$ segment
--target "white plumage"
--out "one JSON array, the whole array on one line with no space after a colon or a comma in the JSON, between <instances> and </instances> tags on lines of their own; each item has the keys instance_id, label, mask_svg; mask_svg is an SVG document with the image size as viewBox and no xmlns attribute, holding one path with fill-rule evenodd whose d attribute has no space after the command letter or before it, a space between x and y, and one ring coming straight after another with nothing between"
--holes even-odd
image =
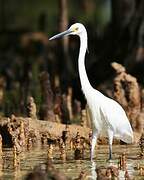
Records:
<instances>
[{"instance_id":1,"label":"white plumage","mask_svg":"<svg viewBox=\"0 0 144 180\"><path fill-rule=\"evenodd\" d=\"M113 158L112 157L112 147L113 137L114 137L118 138L127 143L132 143L133 141L133 132L130 124L125 112L121 106L121 105L112 99L105 96L100 92L92 87L89 81L86 73L85 64L85 56L87 48L87 33L85 28L82 24L78 23L74 23L68 30L61 33L50 38L50 40L69 35L78 35L80 38L80 50L78 60L78 65L80 78L82 89L83 92L85 96L91 113L92 119L92 128L93 132L92 139L91 156L91 160L93 159L94 153L94 149L99 135L107 136L109 140L109 159Z\"/></svg>"}]
</instances>

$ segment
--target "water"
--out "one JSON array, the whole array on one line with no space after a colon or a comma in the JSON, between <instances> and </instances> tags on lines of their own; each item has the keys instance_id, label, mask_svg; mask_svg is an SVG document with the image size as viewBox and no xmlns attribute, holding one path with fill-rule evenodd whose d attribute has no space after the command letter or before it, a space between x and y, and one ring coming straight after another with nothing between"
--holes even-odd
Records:
<instances>
[{"instance_id":1,"label":"water","mask_svg":"<svg viewBox=\"0 0 144 180\"><path fill-rule=\"evenodd\" d=\"M140 176L138 176L139 172L136 168L136 167L138 163L144 167L144 160L141 160L137 158L139 150L140 149L136 146L116 145L113 146L113 160L110 162L107 161L108 153L108 146L106 145L99 145L96 150L96 154L97 156L92 164L89 160L89 150L86 150L85 155L85 159L83 160L73 160L73 152L71 151L68 152L68 157L66 161L67 162L62 162L59 158L59 151L56 147L53 162L55 168L62 172L69 177L73 179L79 176L80 172L82 171L87 172L87 175L88 179L96 179L96 175L95 168L101 166L108 166L112 165L117 166L118 164L118 159L120 155L124 152L127 154L127 168L129 173L131 177L135 177L136 180L143 179L144 179L144 177ZM26 152L20 154L20 167L17 171L13 169L13 154L12 149L8 148L4 148L3 151L3 162L1 159L0 164L0 175L2 180L17 180L24 179L24 178L28 172L31 172L36 165L43 164L46 162L47 158L47 146L36 148L35 148L30 151L26 151ZM120 170L120 180L124 180L124 172Z\"/></svg>"}]
</instances>

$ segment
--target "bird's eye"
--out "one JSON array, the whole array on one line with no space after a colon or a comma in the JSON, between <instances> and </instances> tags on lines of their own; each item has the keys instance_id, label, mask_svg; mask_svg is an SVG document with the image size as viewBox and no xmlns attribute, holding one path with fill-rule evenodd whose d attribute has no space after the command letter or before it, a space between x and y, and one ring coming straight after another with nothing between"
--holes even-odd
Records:
<instances>
[{"instance_id":1,"label":"bird's eye","mask_svg":"<svg viewBox=\"0 0 144 180\"><path fill-rule=\"evenodd\" d=\"M78 31L79 28L77 27L76 26L75 31Z\"/></svg>"}]
</instances>

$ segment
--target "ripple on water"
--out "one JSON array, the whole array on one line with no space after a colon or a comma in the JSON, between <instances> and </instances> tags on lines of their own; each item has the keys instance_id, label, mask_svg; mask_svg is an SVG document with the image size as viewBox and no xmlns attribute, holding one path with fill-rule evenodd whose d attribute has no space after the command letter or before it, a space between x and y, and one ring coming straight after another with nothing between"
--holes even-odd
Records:
<instances>
[{"instance_id":1,"label":"ripple on water","mask_svg":"<svg viewBox=\"0 0 144 180\"><path fill-rule=\"evenodd\" d=\"M100 145L96 150L96 154L97 156L92 164L89 160L89 151L87 150L85 154L85 159L83 160L73 160L73 153L69 152L68 155L68 160L65 162L59 160L59 150L55 151L55 155L53 161L54 166L65 174L73 179L77 177L80 173L82 171L86 172L88 177L88 179L96 179L96 173L95 169L96 167L105 166L107 167L112 165L117 167L118 163L118 159L120 155L124 152L127 154L127 169L129 173L130 176L136 176L138 180L142 177L138 176L138 172L135 167L138 163L144 166L144 160L141 160L137 159L138 152L138 148L137 146L115 145L113 147L113 156L114 160L110 162L107 161L108 153L108 146L104 145ZM37 165L45 163L47 158L47 147L43 148L36 148L30 151L25 152L20 155L20 168L18 171L14 171L13 166L13 156L12 149L8 148L3 149L3 163L1 160L0 172L2 179L5 180L21 179ZM119 175L121 180L124 179L124 171L120 171Z\"/></svg>"}]
</instances>

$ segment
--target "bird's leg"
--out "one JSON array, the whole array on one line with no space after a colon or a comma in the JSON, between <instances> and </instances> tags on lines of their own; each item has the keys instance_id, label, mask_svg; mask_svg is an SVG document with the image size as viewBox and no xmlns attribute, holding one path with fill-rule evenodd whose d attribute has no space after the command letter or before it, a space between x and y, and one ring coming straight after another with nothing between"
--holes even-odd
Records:
<instances>
[{"instance_id":1,"label":"bird's leg","mask_svg":"<svg viewBox=\"0 0 144 180\"><path fill-rule=\"evenodd\" d=\"M95 131L93 131L92 138L91 148L91 152L90 157L91 161L93 161L94 152L96 143L97 141L97 132Z\"/></svg>"},{"instance_id":2,"label":"bird's leg","mask_svg":"<svg viewBox=\"0 0 144 180\"><path fill-rule=\"evenodd\" d=\"M109 160L113 159L112 158L112 150L113 136L113 131L109 130L108 129L108 133L109 145Z\"/></svg>"},{"instance_id":3,"label":"bird's leg","mask_svg":"<svg viewBox=\"0 0 144 180\"><path fill-rule=\"evenodd\" d=\"M113 159L112 158L112 144L109 144L109 160Z\"/></svg>"}]
</instances>

